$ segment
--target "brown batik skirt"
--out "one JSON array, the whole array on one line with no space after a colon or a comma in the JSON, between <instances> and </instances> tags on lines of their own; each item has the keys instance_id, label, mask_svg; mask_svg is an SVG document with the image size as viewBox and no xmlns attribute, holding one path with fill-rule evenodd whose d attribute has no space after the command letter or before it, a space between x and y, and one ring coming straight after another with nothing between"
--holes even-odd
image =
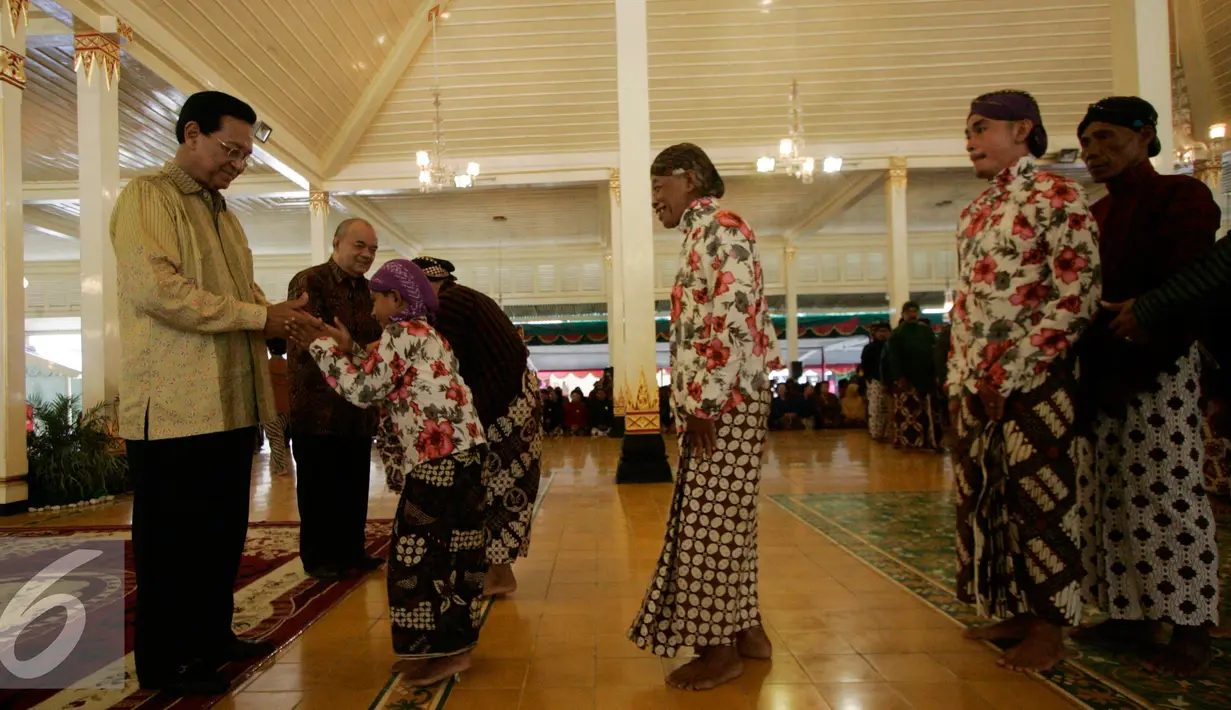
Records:
<instances>
[{"instance_id":1,"label":"brown batik skirt","mask_svg":"<svg viewBox=\"0 0 1231 710\"><path fill-rule=\"evenodd\" d=\"M484 553L484 509L485 493L482 483L485 448L481 446L408 468L393 527L388 572L388 591L394 651L399 658L418 659L448 656L466 652L477 644L482 608L480 598L487 566Z\"/></svg>"},{"instance_id":2,"label":"brown batik skirt","mask_svg":"<svg viewBox=\"0 0 1231 710\"><path fill-rule=\"evenodd\" d=\"M714 454L706 460L692 455L690 438L685 432L680 441L681 458L665 538L658 565L641 608L627 636L640 647L660 656L674 657L679 649L733 644L737 633L761 625L757 587L757 504L761 471L761 456L768 428L770 394L765 392L721 416L716 422L717 444Z\"/></svg>"},{"instance_id":3,"label":"brown batik skirt","mask_svg":"<svg viewBox=\"0 0 1231 710\"><path fill-rule=\"evenodd\" d=\"M537 374L527 369L524 378L523 391L510 405L506 413L485 429L489 449L484 474L484 484L487 491L486 510L486 557L489 564L510 564L518 558L528 554L533 511L540 483L540 461L542 449L543 407Z\"/></svg>"},{"instance_id":4,"label":"brown batik skirt","mask_svg":"<svg viewBox=\"0 0 1231 710\"><path fill-rule=\"evenodd\" d=\"M893 413L892 442L895 446L920 449L937 449L940 445L943 432L937 409L936 398L929 394L922 394L912 386L905 389L895 388Z\"/></svg>"},{"instance_id":5,"label":"brown batik skirt","mask_svg":"<svg viewBox=\"0 0 1231 710\"><path fill-rule=\"evenodd\" d=\"M1079 519L1074 510L1079 501L1079 482L1092 471L1092 450L1089 438L1078 434L1074 413L1075 381L1069 361L1055 363L1049 376L1032 390L1017 392L1008 399L1002 421L989 421L976 394L964 392L960 409L957 531L957 591L960 600L976 605L981 616L1003 618L1029 613L1061 626L1075 626L1080 619L1082 577Z\"/></svg>"}]
</instances>

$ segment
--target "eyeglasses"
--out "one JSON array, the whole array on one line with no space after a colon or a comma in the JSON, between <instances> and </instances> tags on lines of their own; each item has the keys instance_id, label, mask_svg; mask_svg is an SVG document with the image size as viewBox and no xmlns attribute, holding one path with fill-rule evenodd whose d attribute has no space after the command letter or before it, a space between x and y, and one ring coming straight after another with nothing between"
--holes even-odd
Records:
<instances>
[{"instance_id":1,"label":"eyeglasses","mask_svg":"<svg viewBox=\"0 0 1231 710\"><path fill-rule=\"evenodd\" d=\"M245 168L250 165L252 159L251 154L247 152L242 148L231 145L215 136L211 136L221 145L227 150L227 156L229 161L235 163L239 163Z\"/></svg>"}]
</instances>

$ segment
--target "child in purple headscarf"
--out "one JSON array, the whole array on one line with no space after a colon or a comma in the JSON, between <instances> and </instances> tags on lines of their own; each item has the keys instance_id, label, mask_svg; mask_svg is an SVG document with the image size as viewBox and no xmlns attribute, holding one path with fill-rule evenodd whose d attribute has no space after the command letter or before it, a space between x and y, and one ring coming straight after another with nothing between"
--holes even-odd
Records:
<instances>
[{"instance_id":1,"label":"child in purple headscarf","mask_svg":"<svg viewBox=\"0 0 1231 710\"><path fill-rule=\"evenodd\" d=\"M381 340L365 349L356 346L340 321L333 327L316 320L296 329L295 338L305 343L330 386L356 407L381 406L380 447L390 488L402 492L393 528L388 575L388 589L394 649L400 661L393 667L409 685L429 686L471 667L471 650L477 643L481 611L480 600L486 568L484 530L485 489L482 484L482 470L487 448L470 391L458 373L458 365L448 344L432 326L438 299L420 268L406 259L388 261L370 278L374 315L384 328Z\"/></svg>"}]
</instances>

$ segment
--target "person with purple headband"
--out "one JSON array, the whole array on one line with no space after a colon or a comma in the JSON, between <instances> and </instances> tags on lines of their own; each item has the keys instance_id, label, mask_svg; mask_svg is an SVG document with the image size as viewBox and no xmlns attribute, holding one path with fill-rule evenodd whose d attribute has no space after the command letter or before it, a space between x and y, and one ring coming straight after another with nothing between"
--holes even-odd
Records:
<instances>
[{"instance_id":1,"label":"person with purple headband","mask_svg":"<svg viewBox=\"0 0 1231 710\"><path fill-rule=\"evenodd\" d=\"M999 662L1006 667L1025 672L1049 670L1064 658L1063 630L1080 622L1082 570L1077 510L1080 484L1091 475L1091 448L1074 415L1077 373L1071 347L1097 312L1101 284L1096 225L1080 187L1071 180L1038 170L1035 161L1047 152L1047 136L1036 101L1024 91L1000 91L976 98L966 121L967 150L978 176L992 182L987 190L962 211L957 232L958 280L952 312L951 349L946 380L952 417L959 437L957 544L959 599L976 605L979 615L1002 621L966 632L970 639L1003 640L1013 644Z\"/></svg>"},{"instance_id":2,"label":"person with purple headband","mask_svg":"<svg viewBox=\"0 0 1231 710\"><path fill-rule=\"evenodd\" d=\"M485 490L482 478L487 446L470 390L458 373L458 364L448 343L432 326L439 302L421 268L401 258L383 265L368 282L373 296L373 315L384 329L379 343L366 352L355 344L339 320L334 327L313 318L295 328L295 340L306 345L330 387L359 408L380 407L381 451L389 487L401 493L393 526L388 574L388 590L394 650L399 660L394 667L408 685L427 687L469 668L481 621L481 596L487 564L485 556Z\"/></svg>"}]
</instances>

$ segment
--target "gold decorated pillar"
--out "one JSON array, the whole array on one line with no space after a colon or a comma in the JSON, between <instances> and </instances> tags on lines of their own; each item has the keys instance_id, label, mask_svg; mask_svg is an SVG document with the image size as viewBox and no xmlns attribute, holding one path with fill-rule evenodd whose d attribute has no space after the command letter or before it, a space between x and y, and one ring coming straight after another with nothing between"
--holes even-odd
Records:
<instances>
[{"instance_id":1,"label":"gold decorated pillar","mask_svg":"<svg viewBox=\"0 0 1231 710\"><path fill-rule=\"evenodd\" d=\"M617 482L670 482L671 475L660 425L656 375L657 369L655 305L653 216L651 207L650 150L651 141L649 104L647 14L646 0L621 0L615 3L617 50L618 121L620 154L619 169L619 275L623 305L624 337L623 372L615 384L623 390L626 404L625 429L621 457L617 470Z\"/></svg>"},{"instance_id":2,"label":"gold decorated pillar","mask_svg":"<svg viewBox=\"0 0 1231 710\"><path fill-rule=\"evenodd\" d=\"M26 21L29 0L10 1L0 9L0 154L0 255L2 262L0 273L0 293L3 333L3 406L0 413L0 514L22 513L28 506L25 389L25 315L22 182L22 135L21 122L23 93L26 83L25 60Z\"/></svg>"},{"instance_id":3,"label":"gold decorated pillar","mask_svg":"<svg viewBox=\"0 0 1231 710\"><path fill-rule=\"evenodd\" d=\"M116 262L110 238L110 218L119 192L118 99L120 75L120 34L104 34L88 28L74 36L74 68L76 73L79 170L82 370L82 405L86 410L100 404L108 405L110 415L115 415L121 367L121 343L119 331Z\"/></svg>"},{"instance_id":4,"label":"gold decorated pillar","mask_svg":"<svg viewBox=\"0 0 1231 710\"><path fill-rule=\"evenodd\" d=\"M330 207L330 193L314 190L309 193L310 229L312 263L315 265L325 263L332 252L332 244L327 229Z\"/></svg>"},{"instance_id":5,"label":"gold decorated pillar","mask_svg":"<svg viewBox=\"0 0 1231 710\"><path fill-rule=\"evenodd\" d=\"M618 423L613 429L623 434L623 419L626 413L627 398L624 384L626 367L624 361L624 321L623 264L620 233L621 209L620 177L618 169L612 169L609 181L610 242L611 250L606 259L609 298L608 317L608 335L609 357L613 375L614 415Z\"/></svg>"},{"instance_id":6,"label":"gold decorated pillar","mask_svg":"<svg viewBox=\"0 0 1231 710\"><path fill-rule=\"evenodd\" d=\"M907 202L907 159L899 157L891 158L888 178L886 182L886 220L890 249L890 276L888 294L891 320L895 326L901 317L901 306L910 299L910 271L908 241Z\"/></svg>"}]
</instances>

